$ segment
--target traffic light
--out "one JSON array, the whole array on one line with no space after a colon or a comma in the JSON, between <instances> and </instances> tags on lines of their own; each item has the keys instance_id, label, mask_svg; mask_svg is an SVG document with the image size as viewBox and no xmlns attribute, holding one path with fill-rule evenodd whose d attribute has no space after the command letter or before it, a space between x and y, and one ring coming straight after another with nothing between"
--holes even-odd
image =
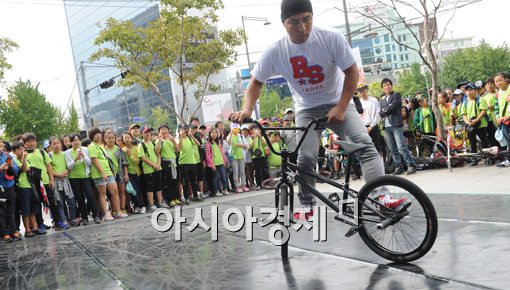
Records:
<instances>
[{"instance_id":1,"label":"traffic light","mask_svg":"<svg viewBox=\"0 0 510 290\"><path fill-rule=\"evenodd\" d=\"M105 81L100 84L100 88L103 89L109 88L110 87L114 85L115 84L115 80L114 79L110 79L106 81Z\"/></svg>"}]
</instances>

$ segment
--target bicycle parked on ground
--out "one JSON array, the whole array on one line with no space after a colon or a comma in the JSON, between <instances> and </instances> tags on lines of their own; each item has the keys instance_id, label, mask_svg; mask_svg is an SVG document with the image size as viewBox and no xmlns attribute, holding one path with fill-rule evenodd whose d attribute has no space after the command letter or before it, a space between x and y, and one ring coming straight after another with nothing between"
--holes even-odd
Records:
<instances>
[{"instance_id":1,"label":"bicycle parked on ground","mask_svg":"<svg viewBox=\"0 0 510 290\"><path fill-rule=\"evenodd\" d=\"M294 205L294 193L293 180L304 187L336 213L335 219L351 226L345 236L350 237L358 233L367 246L378 255L386 259L400 263L406 263L420 258L430 250L436 239L438 228L437 216L433 205L425 193L415 184L405 179L394 176L382 176L367 183L358 191L351 189L349 184L351 167L354 155L374 144L357 144L340 140L335 141L349 155L345 175L345 180L342 184L321 175L317 172L305 170L290 162L289 157L296 154L310 130L321 130L327 118L323 117L310 121L306 127L273 127L269 130L296 130L303 133L295 150L291 153L284 148L280 153L274 150L266 133L266 128L262 127L260 123L251 119L245 119L243 123L254 123L259 128L271 151L282 157L281 177L275 189L275 207L281 211L290 210L288 218L292 220ZM327 196L317 190L303 179L302 174L325 182L339 190ZM406 198L412 203L406 203L394 209L388 207L381 201L379 197L390 195L397 199ZM288 258L288 241L281 245L281 258ZM279 222L283 224L290 224L289 220Z\"/></svg>"}]
</instances>

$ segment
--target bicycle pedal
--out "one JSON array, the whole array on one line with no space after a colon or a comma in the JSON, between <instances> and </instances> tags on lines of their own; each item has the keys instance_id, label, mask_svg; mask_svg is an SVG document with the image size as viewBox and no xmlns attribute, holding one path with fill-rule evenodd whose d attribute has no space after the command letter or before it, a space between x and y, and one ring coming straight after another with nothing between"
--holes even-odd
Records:
<instances>
[{"instance_id":1,"label":"bicycle pedal","mask_svg":"<svg viewBox=\"0 0 510 290\"><path fill-rule=\"evenodd\" d=\"M356 234L358 231L360 227L351 227L345 235L346 237L350 237Z\"/></svg>"},{"instance_id":2,"label":"bicycle pedal","mask_svg":"<svg viewBox=\"0 0 510 290\"><path fill-rule=\"evenodd\" d=\"M340 199L339 195L337 193L333 193L329 195L328 199L332 201L333 202L338 202Z\"/></svg>"}]
</instances>

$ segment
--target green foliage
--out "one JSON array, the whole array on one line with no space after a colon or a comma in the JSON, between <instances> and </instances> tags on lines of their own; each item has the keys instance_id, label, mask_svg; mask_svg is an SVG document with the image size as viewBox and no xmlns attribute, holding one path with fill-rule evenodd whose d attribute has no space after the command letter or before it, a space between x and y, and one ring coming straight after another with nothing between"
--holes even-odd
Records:
<instances>
[{"instance_id":1,"label":"green foliage","mask_svg":"<svg viewBox=\"0 0 510 290\"><path fill-rule=\"evenodd\" d=\"M233 64L237 56L236 47L242 44L244 35L241 29L233 30L216 31L218 20L216 11L223 8L222 0L161 0L161 17L151 23L146 27L134 27L131 21L119 21L112 18L108 19L95 40L95 44L102 47L89 58L94 61L104 58L112 60L117 67L123 71L129 70L129 74L119 84L128 87L135 84L139 84L145 89L152 89L170 112L175 113L179 122L186 122L183 116L193 117L199 107L192 111L188 105L188 98L193 97L197 99L200 107L205 93L214 92L220 89L219 85L209 83L210 76ZM176 76L176 81L182 88L180 92L172 92L178 95L180 100L179 108L174 108L165 100L156 84L161 81L169 80L168 69ZM190 87L195 91L191 96ZM192 61L193 66L187 66ZM212 39L211 34L217 36ZM195 11L200 10L200 15Z\"/></svg>"},{"instance_id":2,"label":"green foliage","mask_svg":"<svg viewBox=\"0 0 510 290\"><path fill-rule=\"evenodd\" d=\"M412 97L418 92L426 93L427 89L427 82L426 78L431 81L431 76L429 72L425 75L421 73L420 66L418 63L414 63L409 70L405 70L397 75L397 81L394 87L394 90L400 92L403 97Z\"/></svg>"},{"instance_id":3,"label":"green foliage","mask_svg":"<svg viewBox=\"0 0 510 290\"><path fill-rule=\"evenodd\" d=\"M70 108L69 109L69 116L66 118L64 126L65 130L63 133L67 134L78 133L80 132L79 124L79 120L78 113L75 106L73 101Z\"/></svg>"},{"instance_id":4,"label":"green foliage","mask_svg":"<svg viewBox=\"0 0 510 290\"><path fill-rule=\"evenodd\" d=\"M148 114L146 115L148 116L146 122L149 125L156 130L159 126L164 125L170 125L171 120L170 119L169 111L159 106L157 106Z\"/></svg>"},{"instance_id":5,"label":"green foliage","mask_svg":"<svg viewBox=\"0 0 510 290\"><path fill-rule=\"evenodd\" d=\"M7 38L0 38L0 84L4 83L3 82L4 76L6 71L11 69L12 65L7 62L7 58L5 54L13 51L14 48L18 48L18 44L15 42Z\"/></svg>"},{"instance_id":6,"label":"green foliage","mask_svg":"<svg viewBox=\"0 0 510 290\"><path fill-rule=\"evenodd\" d=\"M368 90L369 96L371 96L375 97L379 99L383 92L381 86L380 81L372 81L368 86Z\"/></svg>"},{"instance_id":7,"label":"green foliage","mask_svg":"<svg viewBox=\"0 0 510 290\"><path fill-rule=\"evenodd\" d=\"M30 81L23 82L19 80L12 86L8 88L8 98L0 100L0 124L6 127L4 134L11 137L28 132L32 132L36 134L39 140L43 140L58 133L63 125L59 122L61 114L60 110L47 101L45 95L38 91L38 86L32 85Z\"/></svg>"},{"instance_id":8,"label":"green foliage","mask_svg":"<svg viewBox=\"0 0 510 290\"><path fill-rule=\"evenodd\" d=\"M275 116L279 116L285 109L293 106L293 101L291 97L286 97L282 98L277 91L273 90L267 90L265 86L261 92L260 99L260 116L263 118L269 117L270 118Z\"/></svg>"},{"instance_id":9,"label":"green foliage","mask_svg":"<svg viewBox=\"0 0 510 290\"><path fill-rule=\"evenodd\" d=\"M442 76L445 84L454 87L460 82L465 80L470 81L485 80L489 77L494 76L497 72L510 70L510 49L506 44L499 47L492 47L483 40L478 47L472 48L468 48L457 51L449 55L444 59L444 63L442 69Z\"/></svg>"}]
</instances>

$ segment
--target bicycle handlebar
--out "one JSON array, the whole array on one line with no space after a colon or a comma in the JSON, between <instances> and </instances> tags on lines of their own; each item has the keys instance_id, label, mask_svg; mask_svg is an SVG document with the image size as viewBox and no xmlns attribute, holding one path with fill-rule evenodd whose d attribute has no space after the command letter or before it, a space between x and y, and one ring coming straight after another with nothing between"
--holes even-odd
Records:
<instances>
[{"instance_id":1,"label":"bicycle handlebar","mask_svg":"<svg viewBox=\"0 0 510 290\"><path fill-rule=\"evenodd\" d=\"M303 142L308 132L313 125L316 124L315 130L321 129L319 125L325 123L328 119L328 117L322 117L311 120L306 127L272 127L266 128L261 125L258 121L251 118L246 118L242 120L242 123L254 123L260 130L263 137L271 151L278 156L282 156L282 152L277 152L272 145L265 131L272 130L297 130L305 132L301 137L297 145L295 150L292 152L288 152L287 155L289 156L297 154L297 153Z\"/></svg>"}]
</instances>

